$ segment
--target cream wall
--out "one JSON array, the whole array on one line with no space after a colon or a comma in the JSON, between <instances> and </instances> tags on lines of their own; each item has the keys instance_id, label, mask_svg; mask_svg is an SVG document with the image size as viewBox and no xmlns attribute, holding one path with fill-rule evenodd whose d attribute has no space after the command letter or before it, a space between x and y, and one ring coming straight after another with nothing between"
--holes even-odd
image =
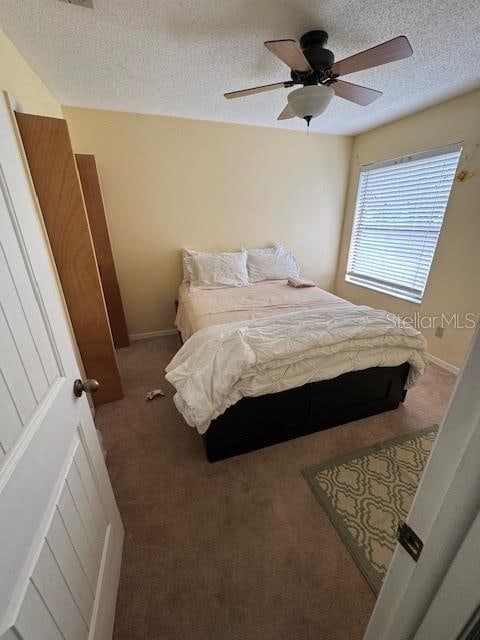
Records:
<instances>
[{"instance_id":1,"label":"cream wall","mask_svg":"<svg viewBox=\"0 0 480 640\"><path fill-rule=\"evenodd\" d=\"M480 152L478 148L480 141L480 91L475 91L358 136L354 143L346 208L335 290L337 294L354 302L387 309L402 315L411 315L417 312L423 315L435 315L457 313L480 313ZM474 178L462 183L455 180L423 300L420 305L406 302L344 281L357 190L360 166L366 164L429 149L463 140L464 147L459 167L476 172ZM460 366L473 332L469 330L447 327L442 338L435 337L433 330L424 330L432 354L449 363Z\"/></svg>"},{"instance_id":2,"label":"cream wall","mask_svg":"<svg viewBox=\"0 0 480 640\"><path fill-rule=\"evenodd\" d=\"M55 117L62 117L61 107L40 79L31 68L3 31L0 28L0 89L8 91L16 101L16 109L20 111Z\"/></svg>"},{"instance_id":3,"label":"cream wall","mask_svg":"<svg viewBox=\"0 0 480 640\"><path fill-rule=\"evenodd\" d=\"M89 109L64 108L75 152L95 154L102 185L115 259L129 332L135 334L173 328L174 301L181 278L180 249L185 246L203 250L238 250L242 244L254 247L280 241L296 254L305 276L315 278L323 288L332 289L335 277L352 143L350 137L310 134L274 129Z\"/></svg>"}]
</instances>

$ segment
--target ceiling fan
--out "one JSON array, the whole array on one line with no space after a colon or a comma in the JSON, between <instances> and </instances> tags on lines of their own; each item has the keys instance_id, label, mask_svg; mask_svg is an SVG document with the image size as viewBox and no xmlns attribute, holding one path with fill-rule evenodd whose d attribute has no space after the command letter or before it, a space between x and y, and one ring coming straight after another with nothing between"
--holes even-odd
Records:
<instances>
[{"instance_id":1,"label":"ceiling fan","mask_svg":"<svg viewBox=\"0 0 480 640\"><path fill-rule=\"evenodd\" d=\"M409 57L414 52L406 36L399 36L390 40L337 62L334 61L334 54L325 47L329 35L323 30L314 30L306 33L300 38L300 47L294 39L268 41L264 43L267 48L291 69L291 80L230 92L223 95L228 99L236 98L280 88L289 88L299 84L304 86L291 92L287 97L288 103L277 119L281 120L297 117L305 119L308 127L312 118L324 112L334 95L363 106L367 106L382 95L382 92L338 79L339 77Z\"/></svg>"}]
</instances>

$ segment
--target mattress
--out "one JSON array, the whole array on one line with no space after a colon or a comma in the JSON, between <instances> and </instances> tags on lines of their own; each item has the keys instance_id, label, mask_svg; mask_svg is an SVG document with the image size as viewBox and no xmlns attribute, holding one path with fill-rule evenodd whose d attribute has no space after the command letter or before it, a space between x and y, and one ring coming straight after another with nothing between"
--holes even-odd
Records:
<instances>
[{"instance_id":1,"label":"mattress","mask_svg":"<svg viewBox=\"0 0 480 640\"><path fill-rule=\"evenodd\" d=\"M254 320L287 313L318 308L325 308L337 306L339 302L350 305L350 303L317 287L295 288L288 285L286 279L262 282L242 287L189 291L189 284L182 284L179 289L176 325L184 342L196 332L207 327L248 320Z\"/></svg>"}]
</instances>

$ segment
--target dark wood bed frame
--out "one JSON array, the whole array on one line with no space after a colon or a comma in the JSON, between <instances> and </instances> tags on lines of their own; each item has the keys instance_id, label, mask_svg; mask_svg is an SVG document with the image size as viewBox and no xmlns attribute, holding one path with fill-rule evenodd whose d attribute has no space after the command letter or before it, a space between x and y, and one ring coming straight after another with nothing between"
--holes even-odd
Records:
<instances>
[{"instance_id":1,"label":"dark wood bed frame","mask_svg":"<svg viewBox=\"0 0 480 640\"><path fill-rule=\"evenodd\" d=\"M406 392L404 388L409 369L408 362L396 367L378 367L347 373L333 379L312 383L286 391L257 397L243 398L211 423L206 433L202 436L208 460L213 462L298 437L397 408L405 398Z\"/></svg>"},{"instance_id":2,"label":"dark wood bed frame","mask_svg":"<svg viewBox=\"0 0 480 640\"><path fill-rule=\"evenodd\" d=\"M397 408L406 396L405 384L409 370L409 363L393 367L377 367L346 373L333 379L307 384L297 388L263 396L242 398L211 423L206 433L202 436L208 460L214 462L370 416ZM179 340L183 344L180 333Z\"/></svg>"}]
</instances>

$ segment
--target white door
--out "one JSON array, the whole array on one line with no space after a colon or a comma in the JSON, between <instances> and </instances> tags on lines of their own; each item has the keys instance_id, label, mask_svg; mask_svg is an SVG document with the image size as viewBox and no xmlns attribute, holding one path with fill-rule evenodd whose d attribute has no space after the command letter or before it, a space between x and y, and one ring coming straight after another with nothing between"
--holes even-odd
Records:
<instances>
[{"instance_id":1,"label":"white door","mask_svg":"<svg viewBox=\"0 0 480 640\"><path fill-rule=\"evenodd\" d=\"M427 611L415 636L416 639L453 640L467 638L473 626L478 625L480 618L480 555L479 551L480 531L480 512L475 519L460 547L441 585ZM478 627L476 638L478 637Z\"/></svg>"},{"instance_id":2,"label":"white door","mask_svg":"<svg viewBox=\"0 0 480 640\"><path fill-rule=\"evenodd\" d=\"M414 561L402 547L397 546L368 627L363 640L454 640L480 604L479 580L480 484L480 325L476 331L453 393L450 402L408 517L408 523L425 543L418 562Z\"/></svg>"},{"instance_id":3,"label":"white door","mask_svg":"<svg viewBox=\"0 0 480 640\"><path fill-rule=\"evenodd\" d=\"M80 377L67 322L15 123L7 95L0 97L0 640L105 640L111 637L123 539L123 529L85 394L78 399L73 393L74 380Z\"/></svg>"}]
</instances>

